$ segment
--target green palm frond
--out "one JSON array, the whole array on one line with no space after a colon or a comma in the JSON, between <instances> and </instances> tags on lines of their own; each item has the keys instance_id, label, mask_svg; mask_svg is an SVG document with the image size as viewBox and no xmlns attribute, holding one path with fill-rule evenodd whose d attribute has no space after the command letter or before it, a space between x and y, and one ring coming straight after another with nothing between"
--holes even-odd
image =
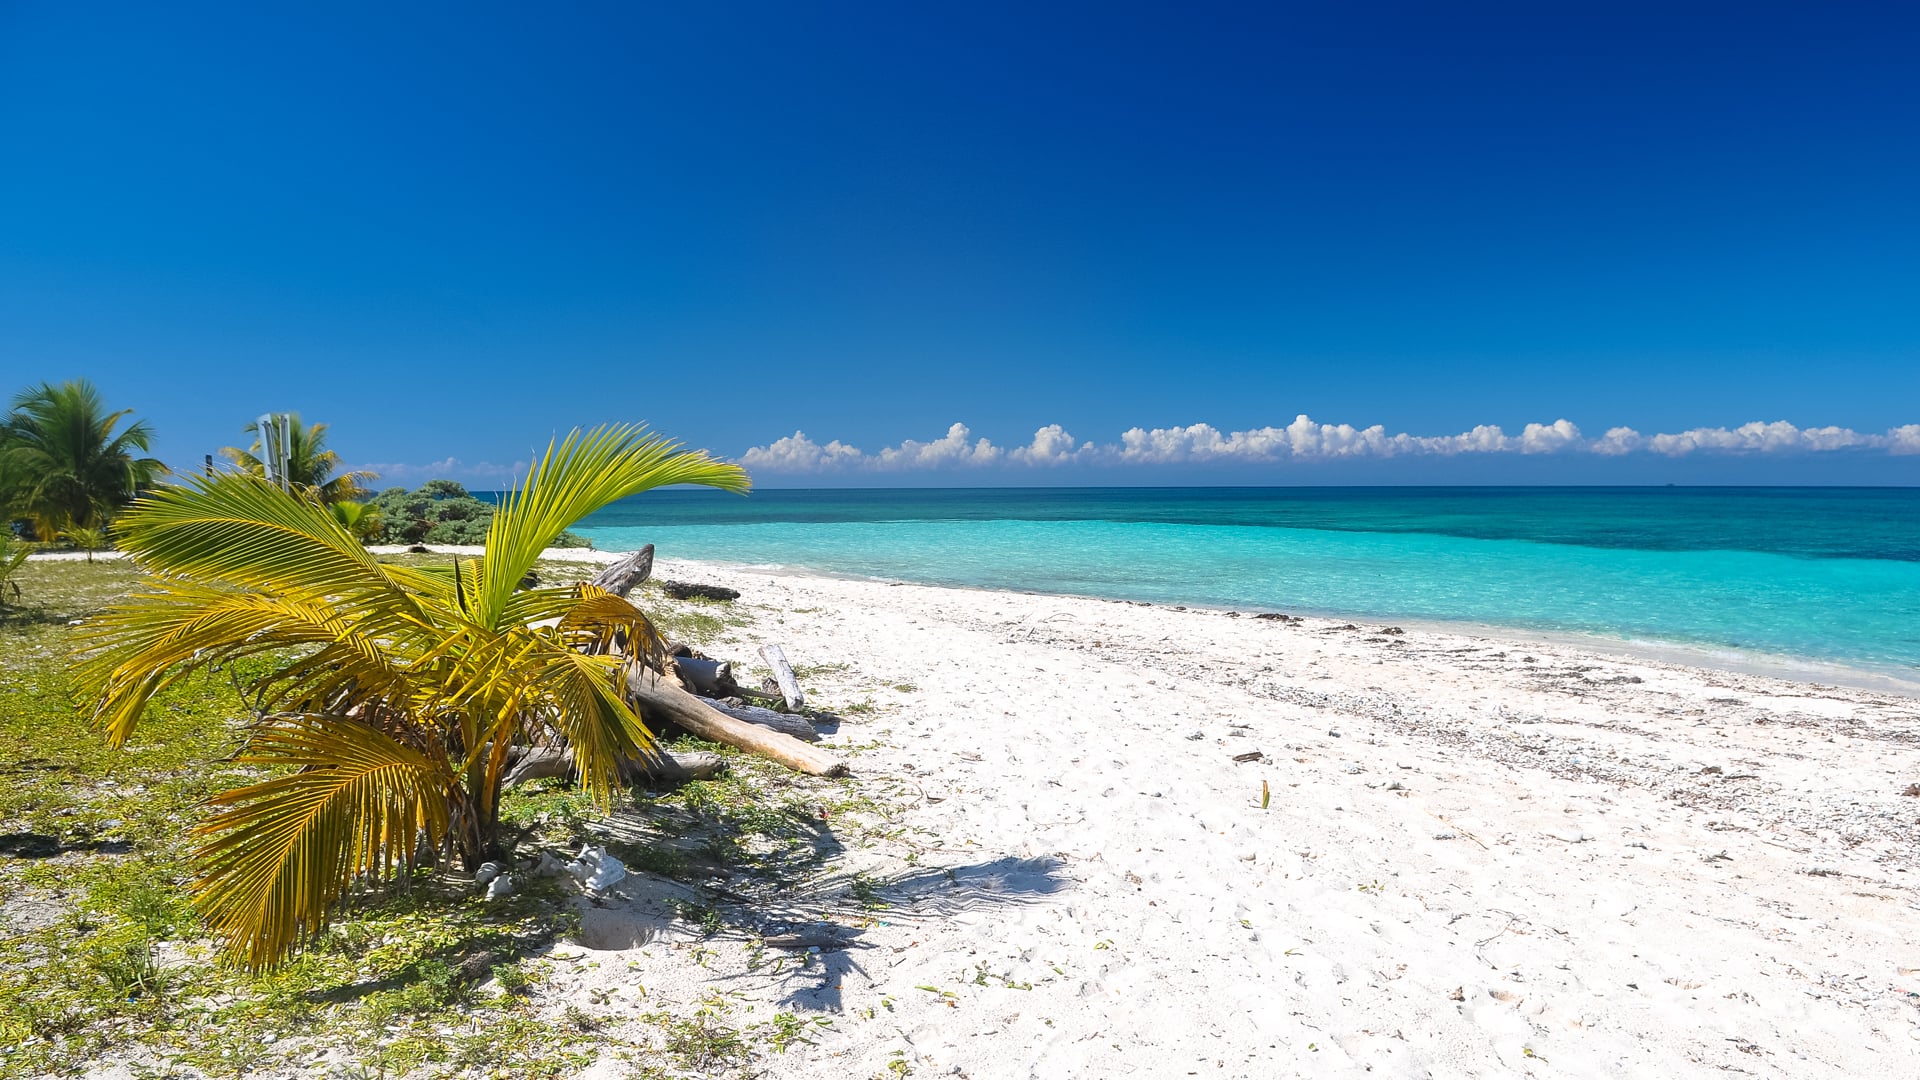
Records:
<instances>
[{"instance_id":1,"label":"green palm frond","mask_svg":"<svg viewBox=\"0 0 1920 1080\"><path fill-rule=\"evenodd\" d=\"M13 579L15 575L28 559L31 549L25 544L16 542L10 535L0 535L0 607L4 607L9 589L17 600L21 594L18 585Z\"/></svg>"},{"instance_id":2,"label":"green palm frond","mask_svg":"<svg viewBox=\"0 0 1920 1080\"><path fill-rule=\"evenodd\" d=\"M552 659L546 683L554 708L546 721L573 750L581 785L593 798L603 803L617 784L622 761L631 759L650 764L659 761L659 752L650 732L624 700L625 663L613 658L558 651Z\"/></svg>"},{"instance_id":3,"label":"green palm frond","mask_svg":"<svg viewBox=\"0 0 1920 1080\"><path fill-rule=\"evenodd\" d=\"M260 477L227 471L211 477L190 476L181 484L161 489L130 507L117 525L121 546L152 572L279 592L309 591L324 594L340 591L393 590L383 566L326 509L304 499L294 498Z\"/></svg>"},{"instance_id":4,"label":"green palm frond","mask_svg":"<svg viewBox=\"0 0 1920 1080\"><path fill-rule=\"evenodd\" d=\"M222 794L211 801L218 811L195 831L202 840L195 904L234 957L253 970L273 964L293 945L323 930L336 903L356 879L383 879L410 862L418 833L444 834L449 807L444 793L453 777L446 764L353 718L318 715L287 715L268 718L251 738L242 763L291 771L264 782Z\"/></svg>"},{"instance_id":5,"label":"green palm frond","mask_svg":"<svg viewBox=\"0 0 1920 1080\"><path fill-rule=\"evenodd\" d=\"M557 445L550 443L546 453L532 468L524 486L506 497L488 532L484 583L473 610L478 621L490 624L502 615L518 581L563 530L598 509L627 496L662 486L691 483L743 493L751 486L746 474L738 465L713 461L705 452L683 452L676 443L633 425L618 425L585 433L573 432Z\"/></svg>"}]
</instances>

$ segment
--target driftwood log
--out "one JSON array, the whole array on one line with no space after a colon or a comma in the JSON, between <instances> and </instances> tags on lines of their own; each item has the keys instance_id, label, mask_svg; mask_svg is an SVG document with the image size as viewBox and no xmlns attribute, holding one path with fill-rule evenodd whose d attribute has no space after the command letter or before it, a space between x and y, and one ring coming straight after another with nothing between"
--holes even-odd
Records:
<instances>
[{"instance_id":1,"label":"driftwood log","mask_svg":"<svg viewBox=\"0 0 1920 1080\"><path fill-rule=\"evenodd\" d=\"M789 711L797 712L804 708L805 699L793 670L779 645L771 644L762 647L759 651L771 669L776 683Z\"/></svg>"},{"instance_id":2,"label":"driftwood log","mask_svg":"<svg viewBox=\"0 0 1920 1080\"><path fill-rule=\"evenodd\" d=\"M703 657L677 656L672 661L673 670L687 689L702 696L711 697L728 696L727 689L735 685L732 675L730 663Z\"/></svg>"},{"instance_id":3,"label":"driftwood log","mask_svg":"<svg viewBox=\"0 0 1920 1080\"><path fill-rule=\"evenodd\" d=\"M620 765L622 779L629 782L637 780L671 783L710 778L725 770L725 760L716 754L702 751L680 752L662 750L657 764L627 758ZM503 790L531 780L543 778L567 779L574 774L574 753L568 748L516 748L511 751L511 763L502 778Z\"/></svg>"},{"instance_id":4,"label":"driftwood log","mask_svg":"<svg viewBox=\"0 0 1920 1080\"><path fill-rule=\"evenodd\" d=\"M657 717L677 724L695 736L739 748L775 760L799 772L822 776L839 776L847 773L847 764L837 756L784 733L735 718L642 665L631 665L627 680L627 695L644 717Z\"/></svg>"},{"instance_id":5,"label":"driftwood log","mask_svg":"<svg viewBox=\"0 0 1920 1080\"><path fill-rule=\"evenodd\" d=\"M625 598L635 588L646 580L651 573L655 550L651 543L617 561L606 566L589 583Z\"/></svg>"},{"instance_id":6,"label":"driftwood log","mask_svg":"<svg viewBox=\"0 0 1920 1080\"><path fill-rule=\"evenodd\" d=\"M675 671L684 686L703 697L716 698L743 697L775 702L784 700L776 689L765 690L743 686L735 680L732 663L716 661L681 642L668 645L667 654L675 663Z\"/></svg>"},{"instance_id":7,"label":"driftwood log","mask_svg":"<svg viewBox=\"0 0 1920 1080\"><path fill-rule=\"evenodd\" d=\"M661 585L662 590L668 597L679 600L694 599L729 601L737 599L741 593L728 587L662 580Z\"/></svg>"},{"instance_id":8,"label":"driftwood log","mask_svg":"<svg viewBox=\"0 0 1920 1080\"><path fill-rule=\"evenodd\" d=\"M804 741L813 742L819 741L820 736L809 721L803 717L743 703L735 703L723 700L710 700L705 703L721 712L738 720L775 730Z\"/></svg>"}]
</instances>

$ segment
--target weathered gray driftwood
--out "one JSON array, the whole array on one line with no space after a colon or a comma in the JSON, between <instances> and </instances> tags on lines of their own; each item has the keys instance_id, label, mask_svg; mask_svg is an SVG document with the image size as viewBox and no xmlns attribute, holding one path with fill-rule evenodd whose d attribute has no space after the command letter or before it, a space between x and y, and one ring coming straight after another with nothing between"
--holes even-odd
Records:
<instances>
[{"instance_id":1,"label":"weathered gray driftwood","mask_svg":"<svg viewBox=\"0 0 1920 1080\"><path fill-rule=\"evenodd\" d=\"M655 550L653 545L649 544L604 567L589 583L624 597L649 577L652 568Z\"/></svg>"},{"instance_id":2,"label":"weathered gray driftwood","mask_svg":"<svg viewBox=\"0 0 1920 1080\"><path fill-rule=\"evenodd\" d=\"M730 663L702 657L675 657L672 662L674 670L683 685L690 691L707 697L726 696L726 691L734 685Z\"/></svg>"},{"instance_id":3,"label":"weathered gray driftwood","mask_svg":"<svg viewBox=\"0 0 1920 1080\"><path fill-rule=\"evenodd\" d=\"M630 666L627 681L627 698L637 706L643 718L658 718L673 722L694 735L762 755L808 775L837 776L847 773L847 764L837 756L784 733L735 718L715 708L713 704L691 694L642 664Z\"/></svg>"},{"instance_id":4,"label":"weathered gray driftwood","mask_svg":"<svg viewBox=\"0 0 1920 1080\"><path fill-rule=\"evenodd\" d=\"M769 665L789 711L797 712L804 707L805 699L793 670L779 645L769 644L761 647L760 653Z\"/></svg>"},{"instance_id":5,"label":"weathered gray driftwood","mask_svg":"<svg viewBox=\"0 0 1920 1080\"><path fill-rule=\"evenodd\" d=\"M725 760L716 754L702 751L683 752L662 751L657 764L627 758L621 765L622 780L645 780L674 783L709 778L725 770ZM514 748L512 763L502 778L503 790L534 779L547 778L566 779L574 773L574 753L569 748Z\"/></svg>"},{"instance_id":6,"label":"weathered gray driftwood","mask_svg":"<svg viewBox=\"0 0 1920 1080\"><path fill-rule=\"evenodd\" d=\"M736 704L722 700L711 700L706 703L715 709L741 721L769 728L808 742L817 742L821 738L810 722L803 717L776 711L749 704Z\"/></svg>"}]
</instances>

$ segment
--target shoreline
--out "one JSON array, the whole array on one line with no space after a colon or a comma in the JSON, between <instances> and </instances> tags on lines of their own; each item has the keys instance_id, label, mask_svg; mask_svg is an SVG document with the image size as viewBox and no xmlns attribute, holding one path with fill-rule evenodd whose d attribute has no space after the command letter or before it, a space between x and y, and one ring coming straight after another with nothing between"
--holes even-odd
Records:
<instances>
[{"instance_id":1,"label":"shoreline","mask_svg":"<svg viewBox=\"0 0 1920 1080\"><path fill-rule=\"evenodd\" d=\"M1732 646L1649 639L1626 639L1576 631L1540 629L1472 621L1332 612L1296 608L1285 613L1330 622L1369 622L1508 642L1518 645L1558 645L1626 659L1638 659L1721 672L1754 675L1821 686L1835 686L1920 698L1920 671L1873 667ZM1048 596L1106 603L1253 616L1257 610L1196 603L1181 605L1084 594L1002 589L985 586L907 581L782 564L749 564L707 559L661 559L670 562L724 572L741 572L800 578L812 577L889 585L906 585L993 594ZM612 559L626 553L588 549L551 549L557 551L592 551ZM460 549L463 554L478 553L476 549Z\"/></svg>"},{"instance_id":2,"label":"shoreline","mask_svg":"<svg viewBox=\"0 0 1920 1080\"><path fill-rule=\"evenodd\" d=\"M1620 659L1640 660L1733 674L1753 675L1825 688L1837 687L1920 698L1920 672L1874 667L1731 646L1650 639L1623 639L1585 632L1529 628L1471 621L1401 616L1382 616L1302 609L1286 613L1329 622L1367 621L1521 645L1553 645ZM660 561L696 568L800 578L812 577L889 585L894 584L992 594L1048 596L1105 603L1250 616L1253 610L1202 604L1179 605L1082 594L999 589L987 586L911 582L783 564L747 564L708 559L664 559ZM628 552L576 547L545 549L542 561L608 564ZM425 545L434 553L474 557L485 552L481 545ZM82 552L41 552L28 557L33 561L83 561L88 557ZM367 550L378 555L405 554L411 545L370 545ZM125 554L115 551L94 552L96 559L123 559Z\"/></svg>"}]
</instances>

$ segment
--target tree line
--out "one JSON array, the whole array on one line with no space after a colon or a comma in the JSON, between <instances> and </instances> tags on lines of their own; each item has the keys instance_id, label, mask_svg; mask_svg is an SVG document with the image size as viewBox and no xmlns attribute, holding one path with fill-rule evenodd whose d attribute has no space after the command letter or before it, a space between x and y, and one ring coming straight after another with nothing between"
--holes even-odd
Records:
<instances>
[{"instance_id":1,"label":"tree line","mask_svg":"<svg viewBox=\"0 0 1920 1080\"><path fill-rule=\"evenodd\" d=\"M168 468L149 454L156 433L147 421L133 418L133 409L109 410L99 389L86 379L57 384L45 383L18 392L0 423L0 518L20 537L45 542L66 542L89 552L110 545L116 518L141 495L167 482ZM394 486L375 495L370 485L379 478L372 471L344 469L339 454L327 447L327 424L308 424L291 415L285 472L290 490L325 508L341 526L364 543L483 544L495 507L450 480L434 479L414 490ZM229 468L259 476L267 473L257 422L241 429L254 440L246 448L226 446L219 451ZM559 542L584 546L583 539L565 532Z\"/></svg>"}]
</instances>

